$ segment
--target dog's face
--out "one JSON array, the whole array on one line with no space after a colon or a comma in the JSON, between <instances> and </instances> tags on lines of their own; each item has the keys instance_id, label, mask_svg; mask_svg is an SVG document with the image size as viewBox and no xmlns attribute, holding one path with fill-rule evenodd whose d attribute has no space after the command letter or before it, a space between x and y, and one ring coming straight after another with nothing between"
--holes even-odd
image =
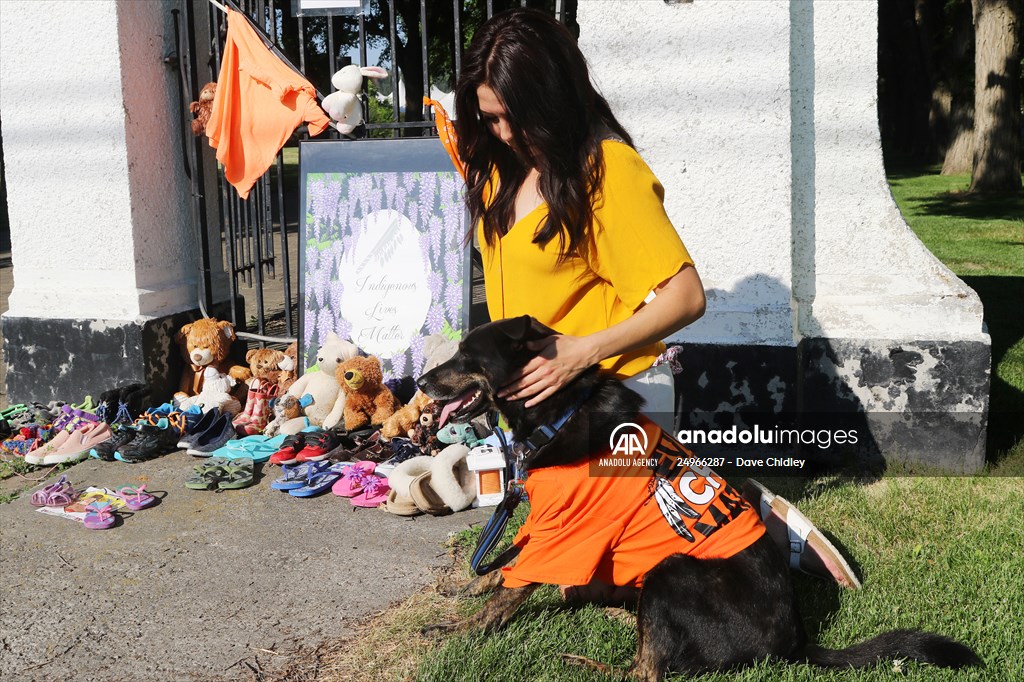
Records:
<instances>
[{"instance_id":1,"label":"dog's face","mask_svg":"<svg viewBox=\"0 0 1024 682\"><path fill-rule=\"evenodd\" d=\"M443 405L439 421L442 425L449 420L464 422L497 407L496 395L536 353L527 347L527 342L541 339L556 333L528 315L485 324L469 332L459 345L458 351L453 358L420 377L417 385L427 395Z\"/></svg>"}]
</instances>

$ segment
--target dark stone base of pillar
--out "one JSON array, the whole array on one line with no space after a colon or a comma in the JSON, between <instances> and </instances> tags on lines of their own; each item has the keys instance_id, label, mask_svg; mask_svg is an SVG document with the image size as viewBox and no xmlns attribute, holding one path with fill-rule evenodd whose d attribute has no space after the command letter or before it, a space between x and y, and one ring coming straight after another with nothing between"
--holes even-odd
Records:
<instances>
[{"instance_id":1,"label":"dark stone base of pillar","mask_svg":"<svg viewBox=\"0 0 1024 682\"><path fill-rule=\"evenodd\" d=\"M746 475L790 475L828 469L875 475L887 470L904 470L907 463L916 471L973 472L984 466L991 350L986 342L835 339L804 339L795 347L686 344L681 356L684 372L676 377L677 429L687 431L687 437L716 439L688 444L695 454L737 455L751 460L794 457L806 461L805 468L748 471ZM772 442L729 443L721 441L735 424L739 430L773 431ZM839 445L834 438L841 430L845 435ZM856 442L849 442L850 431L856 431Z\"/></svg>"},{"instance_id":2,"label":"dark stone base of pillar","mask_svg":"<svg viewBox=\"0 0 1024 682\"><path fill-rule=\"evenodd\" d=\"M58 400L78 402L88 395L95 397L106 390L129 382L145 382L151 387L153 404L157 405L169 399L177 389L184 363L174 336L182 326L201 317L197 309L143 322L115 320L46 319L18 317L3 317L4 357L8 366L6 380L9 403ZM232 355L241 358L244 365L245 343L234 344Z\"/></svg>"}]
</instances>

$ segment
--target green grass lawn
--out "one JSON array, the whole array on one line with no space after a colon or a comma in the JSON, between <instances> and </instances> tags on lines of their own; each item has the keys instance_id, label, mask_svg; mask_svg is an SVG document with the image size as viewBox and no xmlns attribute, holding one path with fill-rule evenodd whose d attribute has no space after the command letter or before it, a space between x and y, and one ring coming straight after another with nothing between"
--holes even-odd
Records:
<instances>
[{"instance_id":1,"label":"green grass lawn","mask_svg":"<svg viewBox=\"0 0 1024 682\"><path fill-rule=\"evenodd\" d=\"M901 211L914 232L937 257L979 294L984 306L984 316L992 342L992 374L987 452L989 462L995 464L997 472L1024 476L1024 311L1024 194L1011 199L978 197L965 193L970 181L969 175L941 176L937 167L890 171L890 186Z\"/></svg>"},{"instance_id":2,"label":"green grass lawn","mask_svg":"<svg viewBox=\"0 0 1024 682\"><path fill-rule=\"evenodd\" d=\"M932 168L889 173L893 194L916 235L950 268L980 294L992 343L993 369L987 471L974 477L889 477L869 483L824 477L809 482L784 479L765 481L769 487L799 503L800 508L844 550L864 582L864 589L852 593L804 576L796 576L800 607L809 635L822 646L842 648L892 628L921 628L954 637L976 649L986 667L957 673L901 661L883 663L864 671L828 671L806 665L765 662L744 670L699 678L705 680L832 680L853 681L910 679L1024 681L1024 583L1020 553L1024 543L1024 481L1012 475L1024 475L1024 238L1024 198L1001 200L967 196L967 176L941 177ZM402 615L407 650L420 662L409 674L419 680L605 680L605 676L565 666L557 659L560 652L581 655L619 666L628 666L637 644L633 626L610 618L597 608L570 609L561 603L554 587L544 587L532 596L505 630L489 636L461 635L426 641L411 632L421 624L477 611L484 598L445 604L429 601ZM469 532L463 542L476 541Z\"/></svg>"},{"instance_id":3,"label":"green grass lawn","mask_svg":"<svg viewBox=\"0 0 1024 682\"><path fill-rule=\"evenodd\" d=\"M867 485L822 481L801 499L800 508L841 545L864 580L864 590L849 592L805 576L795 576L800 606L809 635L821 645L838 649L892 628L920 628L953 636L972 646L986 662L985 668L956 673L907 662L885 663L866 671L828 671L806 665L766 662L744 670L699 678L711 680L883 680L908 679L1000 681L1020 679L1024 664L1024 582L1020 578L1020 548L1024 542L1024 500L1017 479L987 476L948 478L888 478ZM615 665L628 666L637 644L633 626L610 618L597 608L570 609L562 605L554 587L544 587L532 596L505 630L493 635L454 636L443 641L421 661L415 679L445 682L456 680L602 680L611 678L565 666L556 658L561 652L582 655ZM767 486L786 492L793 482L766 479ZM470 613L482 604L482 597L462 605Z\"/></svg>"}]
</instances>

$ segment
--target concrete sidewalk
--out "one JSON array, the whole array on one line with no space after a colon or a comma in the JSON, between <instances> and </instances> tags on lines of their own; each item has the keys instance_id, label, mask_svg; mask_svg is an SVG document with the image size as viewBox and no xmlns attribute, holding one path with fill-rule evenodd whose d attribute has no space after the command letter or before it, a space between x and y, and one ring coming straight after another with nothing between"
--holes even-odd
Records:
<instances>
[{"instance_id":1,"label":"concrete sidewalk","mask_svg":"<svg viewBox=\"0 0 1024 682\"><path fill-rule=\"evenodd\" d=\"M443 545L449 534L488 519L490 509L471 510L446 517L401 518L377 509L355 509L348 500L331 495L308 499L295 498L268 487L279 469L273 467L251 488L220 493L187 490L182 483L197 461L180 451L139 465L86 460L66 472L76 488L146 484L148 490L167 492L160 505L124 517L113 529L94 532L74 521L39 513L29 503L30 492L0 508L0 575L4 575L0 605L0 679L35 680L251 680L246 662L264 671L286 667L301 646L311 647L350 632L353 621L382 609L432 583L432 570L447 563Z\"/></svg>"}]
</instances>

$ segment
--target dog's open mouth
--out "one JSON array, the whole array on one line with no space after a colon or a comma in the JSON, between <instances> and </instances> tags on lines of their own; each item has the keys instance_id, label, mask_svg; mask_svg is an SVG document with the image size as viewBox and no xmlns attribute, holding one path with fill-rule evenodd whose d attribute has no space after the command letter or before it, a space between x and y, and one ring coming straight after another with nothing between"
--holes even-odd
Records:
<instances>
[{"instance_id":1,"label":"dog's open mouth","mask_svg":"<svg viewBox=\"0 0 1024 682\"><path fill-rule=\"evenodd\" d=\"M455 422L464 421L475 416L484 402L484 395L481 388L471 388L457 397L443 405L438 418L438 427L443 426L450 417Z\"/></svg>"}]
</instances>

